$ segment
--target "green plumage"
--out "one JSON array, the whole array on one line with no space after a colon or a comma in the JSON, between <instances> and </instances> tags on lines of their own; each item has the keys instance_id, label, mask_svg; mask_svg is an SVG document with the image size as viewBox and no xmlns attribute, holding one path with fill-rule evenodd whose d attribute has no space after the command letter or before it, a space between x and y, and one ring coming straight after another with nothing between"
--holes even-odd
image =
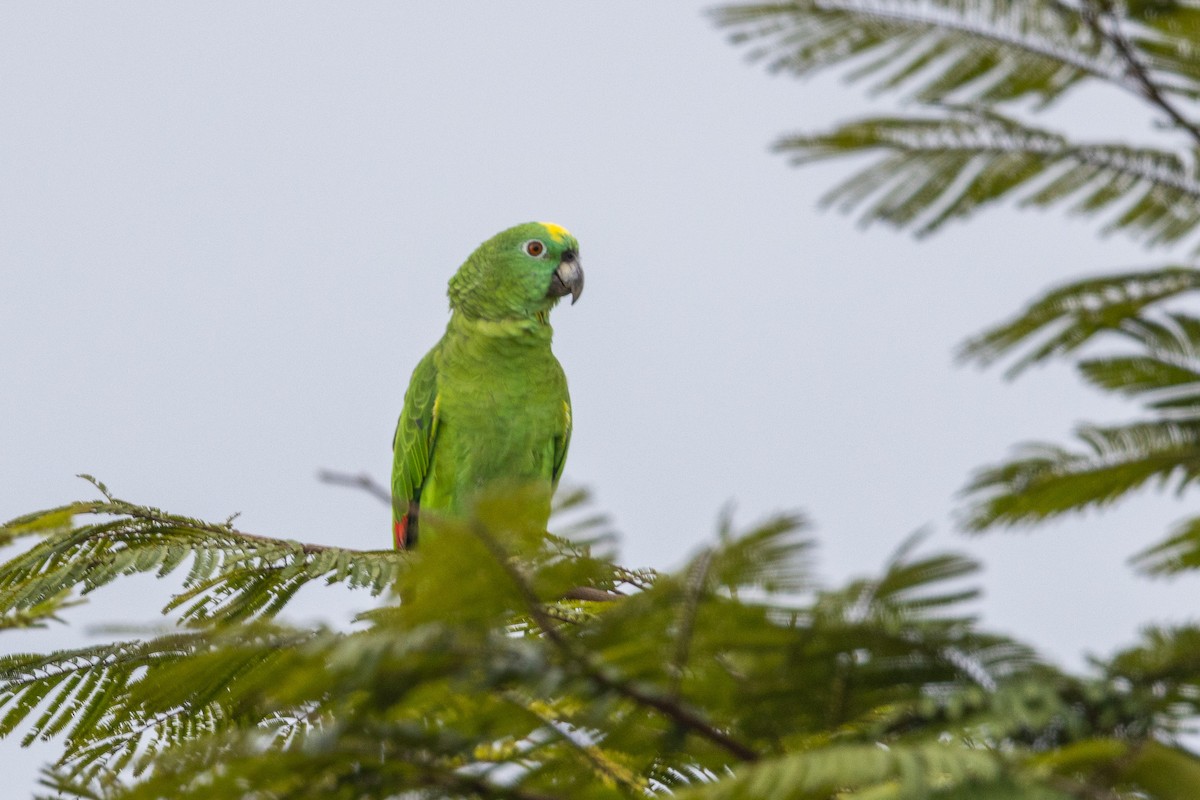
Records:
<instances>
[{"instance_id":1,"label":"green plumage","mask_svg":"<svg viewBox=\"0 0 1200 800\"><path fill-rule=\"evenodd\" d=\"M565 376L551 349L550 309L567 293L577 300L584 284L576 240L563 227L547 223L526 223L503 231L477 248L449 282L451 317L445 334L413 371L393 442L392 495L395 547L410 547L434 528L438 517L462 515L482 487L498 484L544 486L537 512L548 518L551 495L561 475L571 435L571 409Z\"/></svg>"}]
</instances>

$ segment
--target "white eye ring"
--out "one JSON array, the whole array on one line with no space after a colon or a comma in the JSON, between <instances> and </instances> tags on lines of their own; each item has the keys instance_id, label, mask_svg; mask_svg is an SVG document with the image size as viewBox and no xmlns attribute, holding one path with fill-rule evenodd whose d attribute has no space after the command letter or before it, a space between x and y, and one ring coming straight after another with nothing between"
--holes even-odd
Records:
<instances>
[{"instance_id":1,"label":"white eye ring","mask_svg":"<svg viewBox=\"0 0 1200 800\"><path fill-rule=\"evenodd\" d=\"M523 246L523 249L526 254L532 257L540 257L544 255L547 249L545 245L541 240L535 239L527 241Z\"/></svg>"}]
</instances>

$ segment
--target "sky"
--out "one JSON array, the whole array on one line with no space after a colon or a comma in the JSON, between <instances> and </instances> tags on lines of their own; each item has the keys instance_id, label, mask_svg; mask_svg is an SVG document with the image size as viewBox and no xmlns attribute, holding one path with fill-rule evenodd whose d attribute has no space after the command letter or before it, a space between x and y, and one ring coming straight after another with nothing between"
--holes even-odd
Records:
<instances>
[{"instance_id":1,"label":"sky","mask_svg":"<svg viewBox=\"0 0 1200 800\"><path fill-rule=\"evenodd\" d=\"M831 74L801 83L749 63L691 0L567 3L0 3L0 518L96 496L75 474L93 473L121 498L213 520L238 512L243 531L358 548L389 546L388 510L365 494L318 483L319 468L369 473L386 482L392 433L411 369L441 334L448 317L444 283L473 248L499 230L530 219L563 223L580 241L588 288L579 304L554 311L555 349L571 384L575 427L565 480L588 487L621 533L622 563L671 569L708 541L727 502L745 526L779 511L801 509L813 522L824 581L873 572L911 531L928 529L927 549L957 549L984 562L978 611L988 628L1017 635L1072 669L1131 641L1145 623L1185 620L1195 586L1136 577L1125 562L1187 513L1186 498L1148 494L1105 514L1070 519L1028 532L965 537L953 522L968 475L1032 438L1062 441L1077 422L1128 420L1137 408L1084 390L1066 365L1038 369L1016 382L953 362L954 346L1060 281L1171 260L1119 238L1099 238L1096 224L1056 214L996 210L923 241L817 207L850 163L795 169L768 149L772 139L887 108ZM103 625L157 626L171 586L141 577L101 591L62 627L5 635L0 652L54 649L113 636ZM1058 104L1049 118L1067 130L1096 130L1095 108L1104 107L1107 136L1154 137L1147 115L1127 97L1096 89ZM10 788L32 787L54 744L24 750L0 741L0 767ZM339 592L301 598L295 617L343 621L371 599Z\"/></svg>"}]
</instances>

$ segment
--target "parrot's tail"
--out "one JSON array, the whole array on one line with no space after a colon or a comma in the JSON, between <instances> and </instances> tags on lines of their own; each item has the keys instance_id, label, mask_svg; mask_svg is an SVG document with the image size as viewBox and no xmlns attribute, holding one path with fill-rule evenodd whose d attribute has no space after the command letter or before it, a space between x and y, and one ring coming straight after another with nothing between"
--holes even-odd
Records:
<instances>
[{"instance_id":1,"label":"parrot's tail","mask_svg":"<svg viewBox=\"0 0 1200 800\"><path fill-rule=\"evenodd\" d=\"M412 549L417 545L418 521L415 511L415 503L410 512L394 522L393 533L395 550L401 550Z\"/></svg>"}]
</instances>

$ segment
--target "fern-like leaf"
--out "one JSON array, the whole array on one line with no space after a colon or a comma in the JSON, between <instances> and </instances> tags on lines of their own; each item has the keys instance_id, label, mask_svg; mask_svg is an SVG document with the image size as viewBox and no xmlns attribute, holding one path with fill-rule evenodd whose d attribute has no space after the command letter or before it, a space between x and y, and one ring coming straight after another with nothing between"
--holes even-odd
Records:
<instances>
[{"instance_id":1,"label":"fern-like leaf","mask_svg":"<svg viewBox=\"0 0 1200 800\"><path fill-rule=\"evenodd\" d=\"M1108 40L1098 36L1078 10L1061 3L1012 0L934 0L925 3L912 0L797 0L793 2L726 5L715 12L718 24L734 29L733 41L752 45L751 58L766 60L771 69L801 75L846 64L851 79L874 77L877 92L913 85L917 98L929 102L943 101L953 95L979 102L1001 102L1031 96L1048 103L1088 76L1120 84L1126 81L1117 51Z\"/></svg>"},{"instance_id":2,"label":"fern-like leaf","mask_svg":"<svg viewBox=\"0 0 1200 800\"><path fill-rule=\"evenodd\" d=\"M270 617L277 613L302 585L317 579L379 594L392 584L405 564L403 555L387 551L365 552L251 535L224 524L213 524L114 499L103 502L75 504L12 521L4 529L23 531L40 526L44 537L33 547L0 566L0 606L18 611L38 608L69 591L90 592L122 576L146 572L162 577L188 566L183 589L170 600L166 610L181 608L185 620L196 623ZM102 515L103 521L71 527L62 525L65 515Z\"/></svg>"},{"instance_id":3,"label":"fern-like leaf","mask_svg":"<svg viewBox=\"0 0 1200 800\"><path fill-rule=\"evenodd\" d=\"M945 789L965 785L976 791L1004 779L1004 770L999 759L993 754L960 744L933 744L884 748L874 745L842 745L791 754L739 769L730 779L678 793L679 800L805 800L818 797L831 797L851 790L850 796L866 796L874 788L877 797L915 798L928 796L932 788Z\"/></svg>"},{"instance_id":4,"label":"fern-like leaf","mask_svg":"<svg viewBox=\"0 0 1200 800\"><path fill-rule=\"evenodd\" d=\"M540 529L521 497L486 497L470 520L448 520L395 579L399 602L362 615L355 631L292 630L271 622L237 622L132 642L0 659L0 733L61 739L65 751L46 782L64 795L109 800L316 796L368 800L400 797L615 800L664 791L700 798L940 798L1002 800L1072 797L1115 774L1135 793L1157 762L1188 781L1196 756L1172 746L1144 761L1148 737L1180 728L1196 707L1187 704L1189 639L1182 633L1138 662L1130 655L1090 682L1068 679L1011 639L981 631L962 605L975 594L959 584L976 566L959 556L918 554L915 536L874 576L815 592L806 567L808 540L793 515L735 534L726 517L716 543L686 567L570 619L554 612L563 588L582 580L617 587L625 572ZM1151 658L1162 656L1171 667L1153 672ZM228 529L193 521L189 530Z\"/></svg>"},{"instance_id":5,"label":"fern-like leaf","mask_svg":"<svg viewBox=\"0 0 1200 800\"><path fill-rule=\"evenodd\" d=\"M1200 96L1200 60L1196 56L1196 42L1200 40L1200 8L1193 2L1179 2L1175 0L1133 0L1125 3L1107 5L1108 14L1103 23L1108 26L1111 41L1114 34L1126 38L1140 64L1164 93L1195 99ZM1128 15L1127 22L1116 14L1120 11Z\"/></svg>"},{"instance_id":6,"label":"fern-like leaf","mask_svg":"<svg viewBox=\"0 0 1200 800\"><path fill-rule=\"evenodd\" d=\"M1084 449L1070 449L1047 444L1026 445L1010 460L978 472L965 490L972 504L966 522L973 529L1034 522L1076 510L1106 506L1149 483L1164 485L1174 479L1180 492L1200 478L1200 317L1160 308L1159 304L1200 288L1200 272L1185 268L1170 268L1148 273L1134 273L1076 283L1050 292L1014 320L987 332L964 347L963 355L988 362L1042 336L1010 371L1014 372L1099 340L1102 334L1133 349L1080 360L1078 367L1085 381L1102 390L1141 399L1154 418L1122 426L1081 426L1076 433ZM1140 557L1143 568L1155 574L1187 568L1194 536L1186 528Z\"/></svg>"},{"instance_id":7,"label":"fern-like leaf","mask_svg":"<svg viewBox=\"0 0 1200 800\"><path fill-rule=\"evenodd\" d=\"M969 530L982 530L989 527L1026 524L1080 510L1107 506L1151 481L1163 485L1174 478L1180 491L1200 478L1200 422L1163 420L1112 427L1082 426L1076 433L1084 448L1073 451L1049 444L1022 446L1014 458L998 466L981 469L964 490L973 503L964 521Z\"/></svg>"},{"instance_id":8,"label":"fern-like leaf","mask_svg":"<svg viewBox=\"0 0 1200 800\"><path fill-rule=\"evenodd\" d=\"M200 633L174 634L144 642L134 641L55 652L47 655L16 655L0 658L0 736L11 734L19 725L26 728L24 743L63 735L66 746L59 765L75 780L106 783L128 766L136 775L147 769L158 749L225 729L236 717L235 710L257 668L269 663L308 638L309 634L237 633L243 647L231 647L232 637L217 640ZM252 639L257 647L251 650L243 645ZM192 675L181 674L184 668L192 670Z\"/></svg>"},{"instance_id":9,"label":"fern-like leaf","mask_svg":"<svg viewBox=\"0 0 1200 800\"><path fill-rule=\"evenodd\" d=\"M960 349L959 356L963 361L973 361L986 366L1024 345L1030 345L1028 353L1020 357L1007 372L1012 377L1028 367L1072 352L1091 341L1099 334L1123 330L1145 318L1147 312L1163 302L1200 289L1200 270L1181 266L1169 266L1152 270L1123 273L1073 282L1051 290L1032 303L1013 319L990 329L966 342Z\"/></svg>"},{"instance_id":10,"label":"fern-like leaf","mask_svg":"<svg viewBox=\"0 0 1200 800\"><path fill-rule=\"evenodd\" d=\"M1177 523L1168 538L1164 541L1142 551L1131 560L1134 566L1146 575L1157 576L1169 576L1184 572L1200 570L1200 518L1193 517Z\"/></svg>"},{"instance_id":11,"label":"fern-like leaf","mask_svg":"<svg viewBox=\"0 0 1200 800\"><path fill-rule=\"evenodd\" d=\"M936 103L953 99L992 104L1032 97L1044 106L1086 79L1105 82L1144 98L1148 81L1163 97L1200 98L1200 63L1195 56L1195 43L1200 36L1200 12L1189 2L1064 3L1053 0L795 0L791 2L730 4L714 11L717 23L733 30L732 41L750 46L751 59L765 61L771 69L801 75L843 66L848 79L874 78L875 92L911 88L917 100Z\"/></svg>"},{"instance_id":12,"label":"fern-like leaf","mask_svg":"<svg viewBox=\"0 0 1200 800\"><path fill-rule=\"evenodd\" d=\"M797 164L867 153L880 154L881 158L828 193L823 202L848 211L865 205L863 222L879 221L898 227L915 226L918 235L930 234L949 221L964 218L989 204L1018 196L1024 204L1045 207L1075 199L1074 212L1091 215L1110 211L1107 229L1125 232L1153 245L1177 242L1200 226L1200 181L1194 168L1187 167L1179 157L1166 151L1112 144L1075 145L1056 133L1026 125L993 111L949 107L940 116L868 118L843 125L828 133L784 137L774 146Z\"/></svg>"}]
</instances>

